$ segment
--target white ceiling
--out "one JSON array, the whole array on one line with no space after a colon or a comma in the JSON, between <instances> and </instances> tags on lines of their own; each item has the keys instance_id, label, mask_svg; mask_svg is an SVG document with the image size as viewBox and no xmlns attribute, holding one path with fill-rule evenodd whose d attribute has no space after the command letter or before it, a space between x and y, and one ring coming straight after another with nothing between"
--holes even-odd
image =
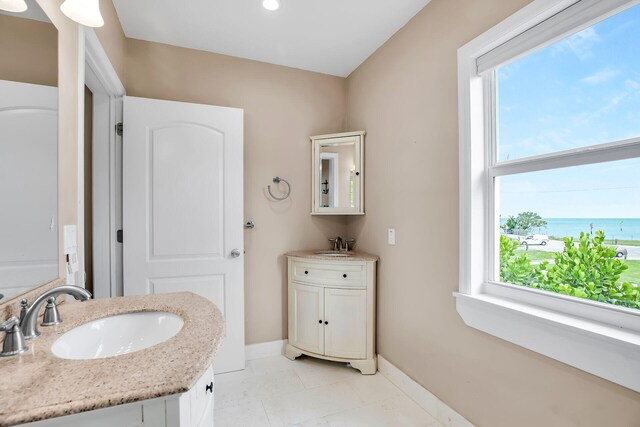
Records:
<instances>
[{"instance_id":1,"label":"white ceiling","mask_svg":"<svg viewBox=\"0 0 640 427\"><path fill-rule=\"evenodd\" d=\"M16 13L8 12L0 9L0 13L3 14L23 18L41 21L44 22L51 22L48 17L35 0L26 0L27 8L26 12Z\"/></svg>"},{"instance_id":2,"label":"white ceiling","mask_svg":"<svg viewBox=\"0 0 640 427\"><path fill-rule=\"evenodd\" d=\"M429 2L429 0L282 0L279 11L269 12L262 8L260 0L113 0L125 33L128 37L219 53L345 77L347 76Z\"/></svg>"}]
</instances>

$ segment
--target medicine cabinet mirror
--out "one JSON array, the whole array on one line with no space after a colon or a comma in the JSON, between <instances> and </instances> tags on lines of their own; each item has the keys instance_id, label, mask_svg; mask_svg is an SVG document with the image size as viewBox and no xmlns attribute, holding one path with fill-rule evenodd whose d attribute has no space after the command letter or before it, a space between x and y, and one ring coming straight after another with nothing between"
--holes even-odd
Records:
<instances>
[{"instance_id":1,"label":"medicine cabinet mirror","mask_svg":"<svg viewBox=\"0 0 640 427\"><path fill-rule=\"evenodd\" d=\"M312 215L364 215L364 207L364 131L315 136L311 137L312 145L312 180L313 186Z\"/></svg>"}]
</instances>

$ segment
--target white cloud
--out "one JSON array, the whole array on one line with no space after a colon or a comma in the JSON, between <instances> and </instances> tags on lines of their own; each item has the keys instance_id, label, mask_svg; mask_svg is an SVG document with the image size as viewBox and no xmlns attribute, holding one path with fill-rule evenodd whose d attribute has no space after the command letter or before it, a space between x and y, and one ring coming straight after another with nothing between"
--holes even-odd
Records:
<instances>
[{"instance_id":1,"label":"white cloud","mask_svg":"<svg viewBox=\"0 0 640 427\"><path fill-rule=\"evenodd\" d=\"M608 81L620 74L620 71L615 69L608 68L596 72L589 76L585 77L580 80L583 83L593 85L600 84Z\"/></svg>"},{"instance_id":2,"label":"white cloud","mask_svg":"<svg viewBox=\"0 0 640 427\"><path fill-rule=\"evenodd\" d=\"M631 79L627 79L625 82L625 88L630 91L636 91L640 90L640 82Z\"/></svg>"},{"instance_id":3,"label":"white cloud","mask_svg":"<svg viewBox=\"0 0 640 427\"><path fill-rule=\"evenodd\" d=\"M593 27L590 27L565 39L554 45L554 53L562 53L568 50L572 52L581 60L585 60L591 57L593 55L592 48L602 40Z\"/></svg>"},{"instance_id":4,"label":"white cloud","mask_svg":"<svg viewBox=\"0 0 640 427\"><path fill-rule=\"evenodd\" d=\"M619 93L609 98L608 102L605 105L600 111L602 113L607 112L615 108L624 100L629 96L629 93L625 92L623 93Z\"/></svg>"}]
</instances>

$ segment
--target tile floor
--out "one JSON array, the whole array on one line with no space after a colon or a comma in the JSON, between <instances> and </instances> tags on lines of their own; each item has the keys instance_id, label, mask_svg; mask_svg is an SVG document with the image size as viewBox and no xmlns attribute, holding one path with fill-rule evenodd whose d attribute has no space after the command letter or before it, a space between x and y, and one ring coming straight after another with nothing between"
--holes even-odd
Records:
<instances>
[{"instance_id":1,"label":"tile floor","mask_svg":"<svg viewBox=\"0 0 640 427\"><path fill-rule=\"evenodd\" d=\"M344 364L324 361L303 356L292 362L281 355L247 362L247 368L243 371L217 375L215 381L215 427L222 427L370 427L397 426L441 427L440 423L405 395L382 375L365 376Z\"/></svg>"}]
</instances>

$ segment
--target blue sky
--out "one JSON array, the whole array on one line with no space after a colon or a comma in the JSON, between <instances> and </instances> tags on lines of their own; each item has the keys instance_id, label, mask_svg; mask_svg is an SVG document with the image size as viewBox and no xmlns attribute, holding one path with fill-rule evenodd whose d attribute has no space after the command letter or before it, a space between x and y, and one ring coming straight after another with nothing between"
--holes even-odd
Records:
<instances>
[{"instance_id":1,"label":"blue sky","mask_svg":"<svg viewBox=\"0 0 640 427\"><path fill-rule=\"evenodd\" d=\"M499 160L514 159L640 136L640 6L636 6L595 25L503 67L498 70L498 132ZM535 211L548 218L573 218L584 217L607 218L640 218L640 158L617 162L505 177L500 182L500 213L504 217L528 210Z\"/></svg>"}]
</instances>

